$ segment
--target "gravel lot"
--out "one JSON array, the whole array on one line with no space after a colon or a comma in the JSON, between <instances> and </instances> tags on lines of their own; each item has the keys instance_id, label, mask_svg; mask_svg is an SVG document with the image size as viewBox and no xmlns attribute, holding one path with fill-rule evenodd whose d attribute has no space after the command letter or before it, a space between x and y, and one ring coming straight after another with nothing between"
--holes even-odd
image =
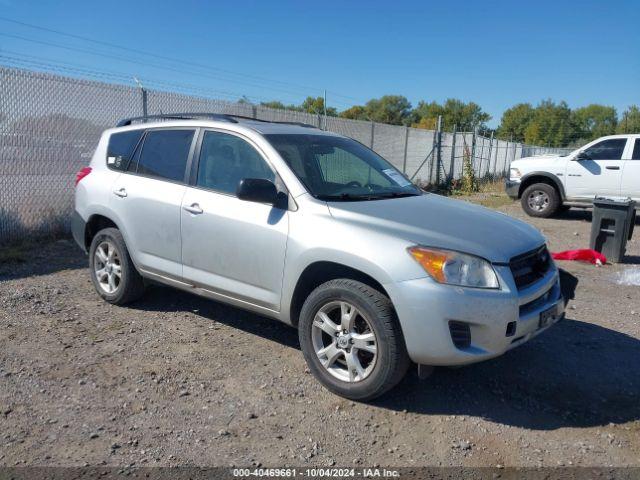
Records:
<instances>
[{"instance_id":1,"label":"gravel lot","mask_svg":"<svg viewBox=\"0 0 640 480\"><path fill-rule=\"evenodd\" d=\"M543 335L497 359L461 369L438 369L428 380L420 381L413 369L397 389L371 405L350 402L328 393L310 376L299 350L296 331L274 321L168 288L152 287L142 301L126 308L112 307L99 299L90 282L85 258L71 241L61 240L24 253L24 260L0 264L0 465L103 465L370 466L374 465L559 466L640 466L640 287L615 284L615 276L627 268L640 268L640 232L628 247L628 261L635 265L595 266L570 262L558 262L579 280L575 298L568 306L567 319ZM499 210L532 223L546 234L552 251L589 246L590 212L568 211L560 219L542 220L526 218L518 205L484 195L472 200L498 205Z\"/></svg>"}]
</instances>

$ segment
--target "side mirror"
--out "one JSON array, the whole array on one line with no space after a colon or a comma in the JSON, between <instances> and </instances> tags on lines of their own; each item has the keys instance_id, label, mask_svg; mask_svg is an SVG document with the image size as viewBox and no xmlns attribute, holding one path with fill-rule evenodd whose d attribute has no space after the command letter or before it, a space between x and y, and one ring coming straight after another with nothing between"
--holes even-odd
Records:
<instances>
[{"instance_id":1,"label":"side mirror","mask_svg":"<svg viewBox=\"0 0 640 480\"><path fill-rule=\"evenodd\" d=\"M584 160L589 160L590 158L590 157L585 151L581 151L576 155L575 160L579 161Z\"/></svg>"},{"instance_id":2,"label":"side mirror","mask_svg":"<svg viewBox=\"0 0 640 480\"><path fill-rule=\"evenodd\" d=\"M273 205L277 202L278 194L275 184L271 181L266 179L252 178L244 178L239 183L236 192L237 197L242 200Z\"/></svg>"}]
</instances>

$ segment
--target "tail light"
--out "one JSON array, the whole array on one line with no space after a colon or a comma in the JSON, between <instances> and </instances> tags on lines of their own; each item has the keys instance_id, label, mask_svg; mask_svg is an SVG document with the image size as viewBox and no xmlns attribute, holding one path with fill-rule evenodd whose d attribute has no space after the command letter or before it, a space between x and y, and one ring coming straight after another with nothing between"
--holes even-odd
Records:
<instances>
[{"instance_id":1,"label":"tail light","mask_svg":"<svg viewBox=\"0 0 640 480\"><path fill-rule=\"evenodd\" d=\"M76 176L75 185L77 186L78 183L84 178L91 173L92 169L91 167L84 167L79 171L77 172Z\"/></svg>"}]
</instances>

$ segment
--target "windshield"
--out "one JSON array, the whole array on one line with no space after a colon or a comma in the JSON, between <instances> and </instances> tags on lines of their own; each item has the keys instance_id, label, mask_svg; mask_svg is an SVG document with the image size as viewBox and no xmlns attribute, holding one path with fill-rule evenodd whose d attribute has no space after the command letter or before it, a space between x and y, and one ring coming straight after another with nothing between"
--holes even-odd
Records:
<instances>
[{"instance_id":1,"label":"windshield","mask_svg":"<svg viewBox=\"0 0 640 480\"><path fill-rule=\"evenodd\" d=\"M269 134L265 136L313 196L323 200L354 201L379 199L421 195L421 191L416 187L401 173L385 160L374 152L358 142L347 138L325 135L287 134Z\"/></svg>"}]
</instances>

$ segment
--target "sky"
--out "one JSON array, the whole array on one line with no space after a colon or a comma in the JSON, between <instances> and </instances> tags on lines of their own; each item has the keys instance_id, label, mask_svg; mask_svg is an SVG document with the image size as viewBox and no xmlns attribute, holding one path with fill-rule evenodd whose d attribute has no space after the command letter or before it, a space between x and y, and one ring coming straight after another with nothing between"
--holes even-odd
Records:
<instances>
[{"instance_id":1,"label":"sky","mask_svg":"<svg viewBox=\"0 0 640 480\"><path fill-rule=\"evenodd\" d=\"M519 101L535 104L544 99L567 102L573 108L595 103L613 105L620 113L631 104L640 104L640 1L566 1L561 0L511 1L332 1L190 1L55 1L0 0L0 62L36 69L49 69L75 76L96 76L107 81L134 84L133 76L153 88L175 89L232 100L245 96L255 102L274 100L298 104L307 96L320 96L327 90L327 104L341 110L386 94L405 95L415 106L420 100L441 102L450 97L475 102L494 117L488 126L497 126L503 111Z\"/></svg>"}]
</instances>

